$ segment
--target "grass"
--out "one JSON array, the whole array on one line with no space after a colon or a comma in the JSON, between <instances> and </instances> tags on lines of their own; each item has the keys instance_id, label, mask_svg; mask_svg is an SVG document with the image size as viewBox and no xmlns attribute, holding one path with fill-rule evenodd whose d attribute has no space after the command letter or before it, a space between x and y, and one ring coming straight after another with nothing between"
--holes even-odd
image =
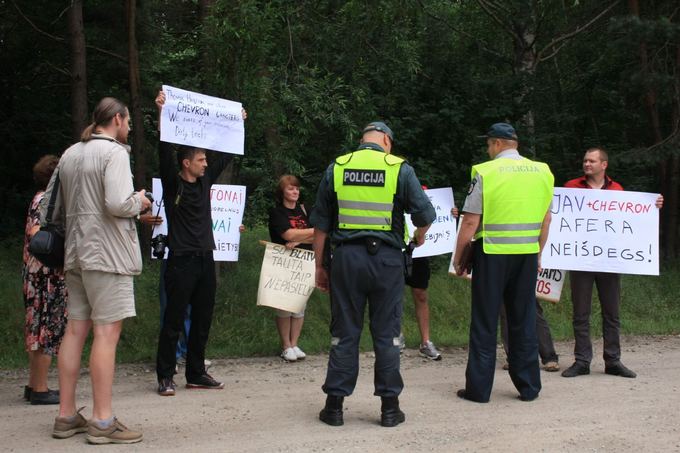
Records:
<instances>
[{"instance_id":1,"label":"grass","mask_svg":"<svg viewBox=\"0 0 680 453\"><path fill-rule=\"evenodd\" d=\"M213 323L207 353L210 358L275 355L280 352L272 309L256 306L259 271L264 249L256 240L269 237L265 227L250 228L242 237L239 263L221 263ZM676 264L664 267L660 277L640 276L624 276L621 312L622 334L680 334L680 313L676 298L680 291L680 268ZM0 241L0 332L0 368L26 367L27 361L23 344L23 311L21 269L21 237ZM461 346L467 344L469 320L470 283L447 275L448 255L432 259L432 277L429 290L431 327L431 337L438 346ZM159 319L158 288L159 262L146 262L143 273L135 280L137 317L125 321L117 358L121 362L152 362L155 358ZM309 353L325 352L329 347L330 306L327 296L315 291L308 304L300 346ZM568 282L565 282L561 303L544 303L544 311L557 341L572 338L571 307ZM409 347L414 347L420 342L410 291L405 292L403 328ZM599 304L594 296L592 323L592 338L602 337ZM372 348L367 325L361 343L363 350Z\"/></svg>"}]
</instances>

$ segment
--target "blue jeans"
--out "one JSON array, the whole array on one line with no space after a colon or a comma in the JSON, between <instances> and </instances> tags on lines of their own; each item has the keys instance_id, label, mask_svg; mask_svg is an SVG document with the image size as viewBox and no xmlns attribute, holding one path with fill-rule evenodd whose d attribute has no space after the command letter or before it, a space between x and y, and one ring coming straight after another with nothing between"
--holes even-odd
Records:
<instances>
[{"instance_id":1,"label":"blue jeans","mask_svg":"<svg viewBox=\"0 0 680 453\"><path fill-rule=\"evenodd\" d=\"M187 340L189 336L191 323L191 305L188 305L186 311L184 325L184 332L180 335L176 351L176 358L186 357L187 351ZM164 317L167 304L167 297L164 280L167 264L167 259L164 259L161 265L159 283L160 315L160 326L162 330L164 321Z\"/></svg>"}]
</instances>

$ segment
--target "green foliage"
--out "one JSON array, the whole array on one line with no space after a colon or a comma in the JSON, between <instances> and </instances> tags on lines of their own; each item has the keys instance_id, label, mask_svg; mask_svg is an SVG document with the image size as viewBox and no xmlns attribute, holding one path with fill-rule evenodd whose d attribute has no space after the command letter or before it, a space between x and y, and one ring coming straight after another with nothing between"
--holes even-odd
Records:
<instances>
[{"instance_id":1,"label":"green foliage","mask_svg":"<svg viewBox=\"0 0 680 453\"><path fill-rule=\"evenodd\" d=\"M654 89L664 139L676 131L674 117L679 102L677 49L680 30L675 1L642 2L642 18L632 18L624 1L583 31L582 27L607 6L594 0L529 2L522 0L490 3L502 10L503 27L476 2L454 2L445 0L309 1L215 0L211 2L148 0L138 3L137 39L140 53L142 106L147 134L147 176L157 176L155 94L163 83L243 102L248 112L245 155L237 159L231 182L247 185L246 223L254 225L264 223L278 176L288 172L301 177L307 204L311 205L323 170L336 156L356 146L362 126L371 120L385 120L396 131L395 153L407 157L424 183L431 187L453 186L459 208L463 201L471 165L486 159L483 142L476 138L492 123L506 120L517 124L523 153L530 146L538 158L550 164L558 184L579 175L583 151L590 146L605 146L610 152L609 174L630 190L661 191L660 170L668 157L679 152L676 138L648 151L653 142L651 122L642 102L647 89ZM0 134L6 155L0 167L0 190L5 195L0 202L0 238L20 230L32 190L30 166L45 152L60 152L69 145L69 57L67 43L47 36L67 37L63 5L45 0L26 2L0 2L0 65L11 69L0 74L0 88L8 95L0 115ZM107 94L127 99L128 82L123 4L96 0L84 5L90 104ZM533 72L518 70L519 43L507 30L534 32L534 52L544 48L554 39L578 31L546 52L556 56L538 62ZM529 110L536 120L533 138L521 122ZM639 57L641 42L647 46L650 66L642 68ZM199 3L213 4L207 11L200 11Z\"/></svg>"}]
</instances>

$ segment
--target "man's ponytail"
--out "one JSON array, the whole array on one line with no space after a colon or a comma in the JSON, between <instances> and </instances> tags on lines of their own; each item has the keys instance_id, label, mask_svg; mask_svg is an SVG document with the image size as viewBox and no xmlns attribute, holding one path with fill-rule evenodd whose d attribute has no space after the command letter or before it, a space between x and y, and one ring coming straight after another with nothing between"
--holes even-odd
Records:
<instances>
[{"instance_id":1,"label":"man's ponytail","mask_svg":"<svg viewBox=\"0 0 680 453\"><path fill-rule=\"evenodd\" d=\"M81 135L81 142L85 142L90 140L96 126L97 125L93 122L84 129Z\"/></svg>"},{"instance_id":2,"label":"man's ponytail","mask_svg":"<svg viewBox=\"0 0 680 453\"><path fill-rule=\"evenodd\" d=\"M110 97L105 97L96 106L92 115L92 123L85 128L81 135L81 141L85 142L91 140L92 136L97 126L108 126L116 115L120 114L122 118L127 118L128 114L127 106L116 98Z\"/></svg>"}]
</instances>

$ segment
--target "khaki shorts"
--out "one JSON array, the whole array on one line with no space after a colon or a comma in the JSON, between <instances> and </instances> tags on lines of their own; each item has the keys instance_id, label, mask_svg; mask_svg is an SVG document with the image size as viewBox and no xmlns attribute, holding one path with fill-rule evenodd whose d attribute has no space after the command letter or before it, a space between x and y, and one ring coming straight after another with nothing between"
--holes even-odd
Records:
<instances>
[{"instance_id":1,"label":"khaki shorts","mask_svg":"<svg viewBox=\"0 0 680 453\"><path fill-rule=\"evenodd\" d=\"M68 319L81 320L92 320L94 324L110 324L136 315L134 299L133 277L128 275L122 275L108 272L74 269L66 272L65 280L69 295L67 304L68 312Z\"/></svg>"}]
</instances>

